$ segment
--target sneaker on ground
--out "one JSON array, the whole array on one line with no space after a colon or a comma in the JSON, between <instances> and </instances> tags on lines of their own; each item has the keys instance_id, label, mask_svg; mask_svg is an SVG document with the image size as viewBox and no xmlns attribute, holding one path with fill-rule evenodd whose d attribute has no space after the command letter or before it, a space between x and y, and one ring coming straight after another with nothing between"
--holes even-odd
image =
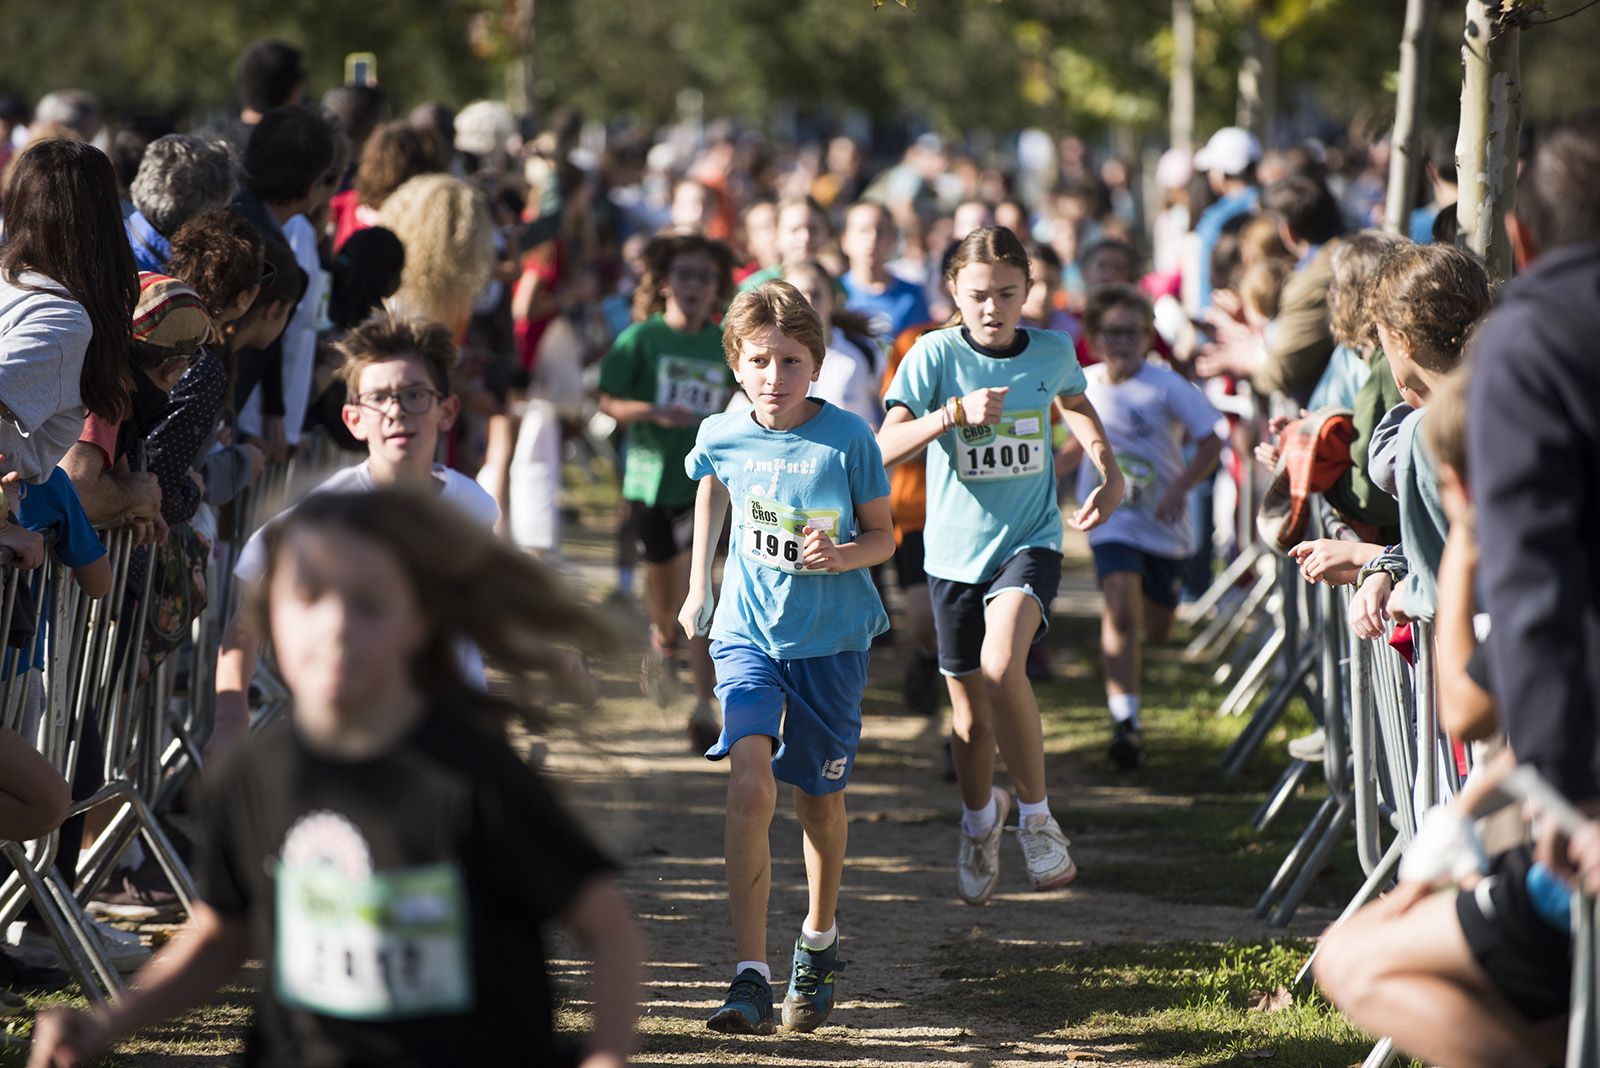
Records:
<instances>
[{"instance_id":1,"label":"sneaker on ground","mask_svg":"<svg viewBox=\"0 0 1600 1068\"><path fill-rule=\"evenodd\" d=\"M96 916L115 920L146 923L175 921L183 915L182 906L175 892L169 887L155 865L147 865L133 872L125 870L114 874L106 886L87 906L87 910Z\"/></svg>"},{"instance_id":2,"label":"sneaker on ground","mask_svg":"<svg viewBox=\"0 0 1600 1068\"><path fill-rule=\"evenodd\" d=\"M1005 820L1010 811L1010 801L1007 792L998 787L991 787L997 814L995 822L987 834L980 836L973 836L961 831L957 868L957 882L958 894L965 903L973 905L984 905L993 894L999 879L999 850Z\"/></svg>"},{"instance_id":3,"label":"sneaker on ground","mask_svg":"<svg viewBox=\"0 0 1600 1068\"><path fill-rule=\"evenodd\" d=\"M1047 814L1028 816L1017 829L1033 889L1043 891L1066 885L1076 877L1077 869L1068 850L1070 844L1054 817Z\"/></svg>"},{"instance_id":4,"label":"sneaker on ground","mask_svg":"<svg viewBox=\"0 0 1600 1068\"><path fill-rule=\"evenodd\" d=\"M724 1003L706 1022L709 1029L726 1034L772 1035L775 1031L771 983L753 968L747 968L737 974L730 987Z\"/></svg>"},{"instance_id":5,"label":"sneaker on ground","mask_svg":"<svg viewBox=\"0 0 1600 1068\"><path fill-rule=\"evenodd\" d=\"M722 724L716 711L709 702L701 701L696 703L689 719L687 727L692 749L702 754L716 744L721 734Z\"/></svg>"},{"instance_id":6,"label":"sneaker on ground","mask_svg":"<svg viewBox=\"0 0 1600 1068\"><path fill-rule=\"evenodd\" d=\"M1310 734L1290 740L1287 744L1287 751L1293 759L1314 763L1324 761L1326 741L1324 728L1319 727Z\"/></svg>"},{"instance_id":7,"label":"sneaker on ground","mask_svg":"<svg viewBox=\"0 0 1600 1068\"><path fill-rule=\"evenodd\" d=\"M1108 757L1121 768L1129 770L1139 767L1144 762L1145 748L1141 730L1128 722L1120 722L1115 725L1113 736L1108 749Z\"/></svg>"},{"instance_id":8,"label":"sneaker on ground","mask_svg":"<svg viewBox=\"0 0 1600 1068\"><path fill-rule=\"evenodd\" d=\"M798 938L795 945L790 983L782 1009L783 1024L786 1028L804 1033L813 1032L827 1020L833 1006L835 973L844 967L837 959L839 940L837 935L831 944L824 950L810 950Z\"/></svg>"},{"instance_id":9,"label":"sneaker on ground","mask_svg":"<svg viewBox=\"0 0 1600 1068\"><path fill-rule=\"evenodd\" d=\"M118 971L124 973L135 971L151 957L153 950L144 944L138 934L121 930L91 918L89 924L90 928L99 940L108 962Z\"/></svg>"},{"instance_id":10,"label":"sneaker on ground","mask_svg":"<svg viewBox=\"0 0 1600 1068\"><path fill-rule=\"evenodd\" d=\"M677 699L680 694L674 661L675 651L665 647L652 635L650 647L642 659L640 673L641 690L647 698L659 707L665 707Z\"/></svg>"}]
</instances>

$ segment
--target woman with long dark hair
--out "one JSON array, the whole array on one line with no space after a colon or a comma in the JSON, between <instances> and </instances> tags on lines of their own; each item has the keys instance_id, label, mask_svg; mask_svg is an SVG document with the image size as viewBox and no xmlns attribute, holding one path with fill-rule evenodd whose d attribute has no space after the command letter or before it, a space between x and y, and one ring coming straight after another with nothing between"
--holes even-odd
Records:
<instances>
[{"instance_id":1,"label":"woman with long dark hair","mask_svg":"<svg viewBox=\"0 0 1600 1068\"><path fill-rule=\"evenodd\" d=\"M16 470L24 481L43 482L82 432L86 410L114 423L129 411L127 372L132 316L138 297L137 274L121 218L116 179L108 157L87 143L48 139L29 146L16 160L5 191L4 244L0 246L0 456L0 470Z\"/></svg>"}]
</instances>

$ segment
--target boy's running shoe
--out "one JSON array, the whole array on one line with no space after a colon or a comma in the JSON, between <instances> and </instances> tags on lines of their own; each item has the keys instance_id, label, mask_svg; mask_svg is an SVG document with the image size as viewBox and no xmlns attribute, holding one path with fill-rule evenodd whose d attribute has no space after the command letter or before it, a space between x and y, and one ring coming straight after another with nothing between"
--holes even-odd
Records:
<instances>
[{"instance_id":1,"label":"boy's running shoe","mask_svg":"<svg viewBox=\"0 0 1600 1068\"><path fill-rule=\"evenodd\" d=\"M1144 761L1145 751L1141 730L1130 722L1120 722L1115 725L1113 737L1108 749L1108 757L1123 770L1131 770L1140 766Z\"/></svg>"},{"instance_id":2,"label":"boy's running shoe","mask_svg":"<svg viewBox=\"0 0 1600 1068\"><path fill-rule=\"evenodd\" d=\"M1069 842L1053 816L1042 814L1027 817L1017 829L1033 889L1042 891L1064 886L1076 877L1077 869L1068 852Z\"/></svg>"},{"instance_id":3,"label":"boy's running shoe","mask_svg":"<svg viewBox=\"0 0 1600 1068\"><path fill-rule=\"evenodd\" d=\"M795 945L790 983L782 1011L784 1027L808 1034L821 1026L828 1017L833 1006L835 973L845 966L836 960L839 941L837 936L825 950L809 950L798 938Z\"/></svg>"},{"instance_id":4,"label":"boy's running shoe","mask_svg":"<svg viewBox=\"0 0 1600 1068\"><path fill-rule=\"evenodd\" d=\"M665 707L679 697L679 688L674 661L675 650L665 646L652 633L650 647L642 659L640 671L641 689L645 697L659 707Z\"/></svg>"},{"instance_id":5,"label":"boy's running shoe","mask_svg":"<svg viewBox=\"0 0 1600 1068\"><path fill-rule=\"evenodd\" d=\"M771 983L753 968L746 968L738 973L732 983L724 1003L707 1021L707 1028L725 1034L771 1035L775 1032Z\"/></svg>"},{"instance_id":6,"label":"boy's running shoe","mask_svg":"<svg viewBox=\"0 0 1600 1068\"><path fill-rule=\"evenodd\" d=\"M717 743L721 735L722 724L716 711L709 702L702 701L696 703L689 719L687 728L692 749L699 753L703 753Z\"/></svg>"},{"instance_id":7,"label":"boy's running shoe","mask_svg":"<svg viewBox=\"0 0 1600 1068\"><path fill-rule=\"evenodd\" d=\"M998 864L1000 843L1004 824L1010 808L1009 795L1000 787L992 787L992 796L997 815L995 822L987 834L973 837L961 830L957 869L958 894L965 903L973 905L984 905L994 893L999 877Z\"/></svg>"}]
</instances>

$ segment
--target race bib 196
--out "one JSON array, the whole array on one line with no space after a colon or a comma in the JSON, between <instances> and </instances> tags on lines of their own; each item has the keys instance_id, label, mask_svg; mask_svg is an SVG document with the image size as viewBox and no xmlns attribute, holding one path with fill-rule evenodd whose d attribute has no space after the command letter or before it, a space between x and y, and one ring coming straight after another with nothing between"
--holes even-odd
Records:
<instances>
[{"instance_id":1,"label":"race bib 196","mask_svg":"<svg viewBox=\"0 0 1600 1068\"><path fill-rule=\"evenodd\" d=\"M956 462L958 478L965 481L1005 479L1035 475L1044 471L1049 450L1049 425L1042 410L1031 410L1004 414L997 425L959 427L955 430L958 439Z\"/></svg>"},{"instance_id":2,"label":"race bib 196","mask_svg":"<svg viewBox=\"0 0 1600 1068\"><path fill-rule=\"evenodd\" d=\"M673 356L662 356L658 359L656 406L684 406L701 416L720 413L727 404L729 395L724 364Z\"/></svg>"},{"instance_id":3,"label":"race bib 196","mask_svg":"<svg viewBox=\"0 0 1600 1068\"><path fill-rule=\"evenodd\" d=\"M317 1014L349 1019L378 1020L464 1013L475 1003L465 884L458 866L447 863L409 869L352 874L328 863L278 863L276 870L276 985L279 998L286 1003Z\"/></svg>"},{"instance_id":4,"label":"race bib 196","mask_svg":"<svg viewBox=\"0 0 1600 1068\"><path fill-rule=\"evenodd\" d=\"M807 571L801 562L806 526L825 531L834 541L839 540L839 510L797 510L764 498L750 496L745 499L744 521L741 536L741 550L746 557L759 563L786 572L798 574Z\"/></svg>"}]
</instances>

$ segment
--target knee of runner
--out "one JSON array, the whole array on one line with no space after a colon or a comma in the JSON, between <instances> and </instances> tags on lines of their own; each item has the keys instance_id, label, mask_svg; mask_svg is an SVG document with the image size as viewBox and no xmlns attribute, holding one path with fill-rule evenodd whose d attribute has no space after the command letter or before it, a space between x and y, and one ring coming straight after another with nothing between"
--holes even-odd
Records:
<instances>
[{"instance_id":1,"label":"knee of runner","mask_svg":"<svg viewBox=\"0 0 1600 1068\"><path fill-rule=\"evenodd\" d=\"M1020 679L1026 680L1024 658L1012 656L1010 648L997 648L993 649L986 647L981 655L981 672L986 683L993 687L1005 686Z\"/></svg>"},{"instance_id":2,"label":"knee of runner","mask_svg":"<svg viewBox=\"0 0 1600 1068\"><path fill-rule=\"evenodd\" d=\"M747 767L734 766L730 775L728 791L728 806L730 812L770 812L775 808L777 791L776 782L769 766Z\"/></svg>"},{"instance_id":3,"label":"knee of runner","mask_svg":"<svg viewBox=\"0 0 1600 1068\"><path fill-rule=\"evenodd\" d=\"M1371 939L1361 937L1361 932L1347 927L1332 930L1323 937L1313 963L1313 976L1318 987L1331 1002L1348 1012L1353 1004L1369 994L1380 970L1377 966L1378 951Z\"/></svg>"}]
</instances>

